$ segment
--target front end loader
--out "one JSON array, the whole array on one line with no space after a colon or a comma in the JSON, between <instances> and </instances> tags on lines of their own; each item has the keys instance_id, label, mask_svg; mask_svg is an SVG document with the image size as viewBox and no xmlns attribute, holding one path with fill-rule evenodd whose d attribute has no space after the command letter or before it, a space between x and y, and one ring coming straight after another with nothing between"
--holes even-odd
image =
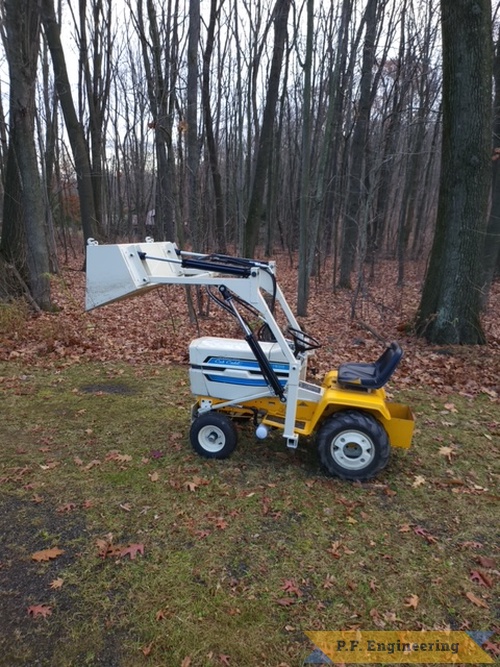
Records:
<instances>
[{"instance_id":1,"label":"front end loader","mask_svg":"<svg viewBox=\"0 0 500 667\"><path fill-rule=\"evenodd\" d=\"M307 380L307 365L309 357L320 344L314 337L302 330L277 283L275 263L217 254L203 254L181 251L174 243L149 241L144 243L99 245L90 239L87 249L86 309L90 310L108 303L141 294L166 284L203 286L212 301L237 321L241 332L241 338L203 336L190 342L189 349L191 391L194 397L190 438L194 450L203 457L223 459L231 455L237 444L236 422L241 419L252 420L257 438L265 438L271 428L280 430L288 448L296 448L299 437L315 435L320 463L328 474L348 480L367 480L377 475L388 463L391 447L409 448L415 426L412 411L407 405L389 401L384 388L402 357L402 351L397 342L391 343L376 361L368 363L345 363L327 373L319 386Z\"/></svg>"}]
</instances>

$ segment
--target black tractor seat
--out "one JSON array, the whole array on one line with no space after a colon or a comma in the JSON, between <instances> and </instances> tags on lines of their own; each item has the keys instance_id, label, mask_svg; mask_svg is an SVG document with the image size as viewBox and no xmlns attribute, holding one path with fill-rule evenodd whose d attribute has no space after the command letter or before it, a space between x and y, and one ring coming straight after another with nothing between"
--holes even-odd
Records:
<instances>
[{"instance_id":1,"label":"black tractor seat","mask_svg":"<svg viewBox=\"0 0 500 667\"><path fill-rule=\"evenodd\" d=\"M337 382L343 387L351 389L379 389L385 385L393 373L400 361L403 355L403 351L397 342L392 342L378 359L373 363L346 363L339 365L338 372Z\"/></svg>"}]
</instances>

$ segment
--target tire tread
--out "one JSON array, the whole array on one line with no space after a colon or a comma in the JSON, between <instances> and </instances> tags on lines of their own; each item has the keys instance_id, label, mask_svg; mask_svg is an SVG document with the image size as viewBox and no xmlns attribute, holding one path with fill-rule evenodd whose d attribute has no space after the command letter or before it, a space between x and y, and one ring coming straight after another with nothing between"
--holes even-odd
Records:
<instances>
[{"instance_id":1,"label":"tire tread","mask_svg":"<svg viewBox=\"0 0 500 667\"><path fill-rule=\"evenodd\" d=\"M325 422L318 431L317 444L319 459L322 466L329 474L344 480L359 481L367 481L377 476L387 465L390 455L390 447L387 434L381 423L370 414L355 410L347 410L336 413ZM333 437L342 430L342 425L346 429L356 429L367 433L373 441L375 448L375 458L365 470L344 470L333 461L330 455L330 445Z\"/></svg>"}]
</instances>

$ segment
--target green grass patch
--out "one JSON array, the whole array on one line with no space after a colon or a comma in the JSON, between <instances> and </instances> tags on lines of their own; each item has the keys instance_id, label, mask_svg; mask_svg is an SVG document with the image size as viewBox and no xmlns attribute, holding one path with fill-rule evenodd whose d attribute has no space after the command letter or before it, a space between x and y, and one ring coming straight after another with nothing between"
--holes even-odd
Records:
<instances>
[{"instance_id":1,"label":"green grass patch","mask_svg":"<svg viewBox=\"0 0 500 667\"><path fill-rule=\"evenodd\" d=\"M412 391L396 398L409 403L418 417L414 445L409 451L394 451L388 466L378 479L366 484L352 484L325 477L318 465L313 440L301 442L297 451L287 451L278 433L263 442L255 440L250 424L239 427L239 447L228 461L206 461L193 454L188 439L191 400L186 369L87 363L50 369L24 368L12 363L0 366L2 402L0 469L1 515L0 587L2 605L0 665L100 665L125 667L145 664L179 666L188 655L191 667L218 665L273 667L301 665L314 648L304 634L306 630L375 629L463 629L499 631L499 553L498 500L500 416L497 405L486 396L473 399L457 396L444 399ZM32 560L33 553L58 547L65 553L45 561ZM26 610L48 604L51 613L32 616Z\"/></svg>"}]
</instances>

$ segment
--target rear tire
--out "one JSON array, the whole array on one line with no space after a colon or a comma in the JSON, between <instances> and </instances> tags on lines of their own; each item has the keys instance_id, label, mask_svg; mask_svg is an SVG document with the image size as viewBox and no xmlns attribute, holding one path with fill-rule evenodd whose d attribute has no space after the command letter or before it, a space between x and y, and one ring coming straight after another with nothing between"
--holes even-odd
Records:
<instances>
[{"instance_id":1,"label":"rear tire","mask_svg":"<svg viewBox=\"0 0 500 667\"><path fill-rule=\"evenodd\" d=\"M202 414L193 421L190 432L190 439L193 449L200 455L206 458L219 459L224 459L229 457L235 449L237 442L237 431L232 419L225 415L217 412L212 411Z\"/></svg>"},{"instance_id":2,"label":"rear tire","mask_svg":"<svg viewBox=\"0 0 500 667\"><path fill-rule=\"evenodd\" d=\"M351 410L338 413L329 418L318 431L317 440L318 453L321 464L329 474L346 480L357 481L363 481L371 479L384 469L388 462L390 454L390 447L387 433L379 421L369 414L358 411Z\"/></svg>"}]
</instances>

